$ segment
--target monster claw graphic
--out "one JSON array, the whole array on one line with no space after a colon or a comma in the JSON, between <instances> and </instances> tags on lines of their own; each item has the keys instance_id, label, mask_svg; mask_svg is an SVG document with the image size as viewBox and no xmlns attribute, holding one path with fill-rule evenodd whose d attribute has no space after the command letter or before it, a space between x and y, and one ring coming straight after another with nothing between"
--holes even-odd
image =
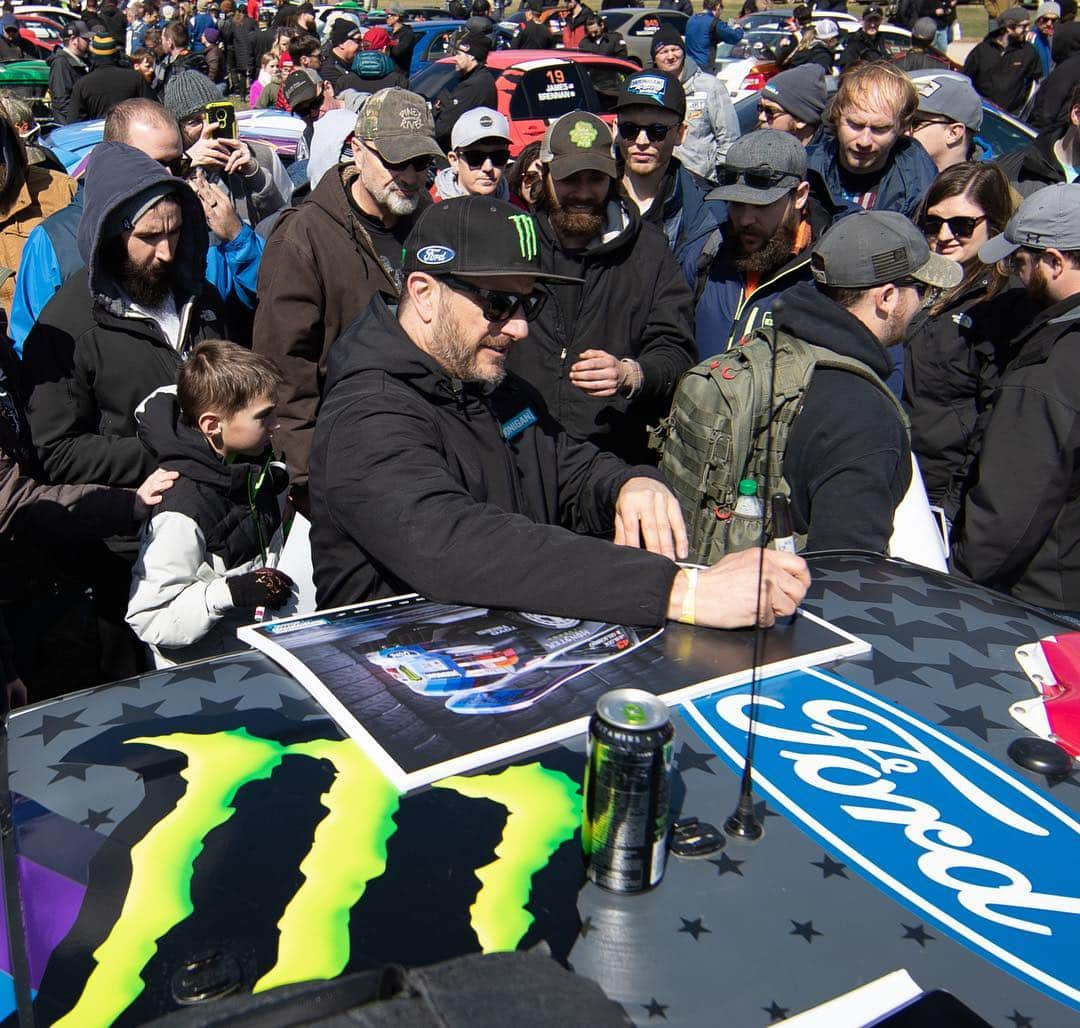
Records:
<instances>
[{"instance_id":1,"label":"monster claw graphic","mask_svg":"<svg viewBox=\"0 0 1080 1028\"><path fill-rule=\"evenodd\" d=\"M396 827L392 818L399 806L399 794L353 740L321 740L289 746L282 752L332 761L338 775L322 799L329 812L315 830L312 846L299 867L306 879L287 906L279 922L280 938L277 964L254 985L253 992L299 981L336 977L344 970L350 954L349 923L350 909L361 899L368 882L385 872L388 841Z\"/></svg>"},{"instance_id":2,"label":"monster claw graphic","mask_svg":"<svg viewBox=\"0 0 1080 1028\"><path fill-rule=\"evenodd\" d=\"M545 768L539 764L510 767L496 774L449 778L433 783L433 787L451 789L469 798L488 799L506 807L508 814L501 843L495 849L496 860L474 872L483 884L470 911L472 923L483 952L514 950L534 920L526 908L533 875L544 867L560 845L572 837L581 820L581 795L577 784L563 773Z\"/></svg>"}]
</instances>

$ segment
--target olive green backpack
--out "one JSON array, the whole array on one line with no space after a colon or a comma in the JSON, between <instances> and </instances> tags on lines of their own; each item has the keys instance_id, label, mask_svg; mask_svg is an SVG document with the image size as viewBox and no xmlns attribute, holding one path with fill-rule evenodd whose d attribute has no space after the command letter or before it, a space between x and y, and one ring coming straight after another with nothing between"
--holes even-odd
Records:
<instances>
[{"instance_id":1,"label":"olive green backpack","mask_svg":"<svg viewBox=\"0 0 1080 1028\"><path fill-rule=\"evenodd\" d=\"M816 367L844 370L870 382L890 399L909 435L911 430L904 410L879 377L863 362L808 343L784 332L775 332L776 360L772 371L773 328L759 327L751 336L727 352L699 363L679 380L670 414L653 433L652 445L661 451L660 469L679 502L686 522L690 546L689 561L710 565L727 554L761 544L762 517L735 513L739 482L750 477L758 483L758 497L764 510L766 539L773 540L769 498L777 492L791 494L782 472L788 437ZM770 404L770 379L774 375L772 395ZM797 537L799 549L806 539Z\"/></svg>"}]
</instances>

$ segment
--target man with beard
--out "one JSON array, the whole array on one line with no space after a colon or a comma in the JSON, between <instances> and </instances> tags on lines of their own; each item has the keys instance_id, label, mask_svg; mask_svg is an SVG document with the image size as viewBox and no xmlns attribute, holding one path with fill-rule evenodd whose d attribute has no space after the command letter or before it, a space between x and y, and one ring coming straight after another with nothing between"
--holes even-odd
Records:
<instances>
[{"instance_id":1,"label":"man with beard","mask_svg":"<svg viewBox=\"0 0 1080 1028\"><path fill-rule=\"evenodd\" d=\"M911 483L911 452L907 426L897 400L890 395L884 382L892 367L888 349L901 342L928 289L946 289L958 285L963 272L957 263L931 253L923 234L906 218L894 212L859 212L835 224L811 249L810 266L814 281L795 284L773 303L774 345L784 347L787 336L861 366L861 370L818 363L788 435L781 470L791 492L790 503L795 532L808 534L805 549L859 549L887 553L896 509Z\"/></svg>"},{"instance_id":2,"label":"man with beard","mask_svg":"<svg viewBox=\"0 0 1080 1028\"><path fill-rule=\"evenodd\" d=\"M607 56L627 58L628 49L624 39L618 32L607 29L603 16L593 13L586 18L585 25L585 34L578 46L582 52L601 54Z\"/></svg>"},{"instance_id":3,"label":"man with beard","mask_svg":"<svg viewBox=\"0 0 1080 1028\"><path fill-rule=\"evenodd\" d=\"M997 104L1010 113L1017 114L1023 109L1032 85L1043 77L1042 65L1037 52L1026 39L1031 17L1023 7L1014 7L1004 12L994 28L968 53L963 69L979 94Z\"/></svg>"},{"instance_id":4,"label":"man with beard","mask_svg":"<svg viewBox=\"0 0 1080 1028\"><path fill-rule=\"evenodd\" d=\"M323 388L329 347L377 293L395 303L400 289L402 248L420 206L430 202L425 179L433 158L443 156L433 138L434 127L425 101L418 94L392 87L374 94L361 110L352 139L353 163L331 169L301 206L283 212L268 241L261 264L254 332L255 350L271 358L284 373L278 403L279 429L274 439L288 461L294 503L305 510L311 438Z\"/></svg>"},{"instance_id":5,"label":"man with beard","mask_svg":"<svg viewBox=\"0 0 1080 1028\"><path fill-rule=\"evenodd\" d=\"M543 271L585 281L544 283L540 288L549 298L532 326L530 345L512 350L508 366L538 390L552 414L572 436L588 440L634 464L656 460L647 443L647 427L667 414L678 378L697 360L691 330L691 297L663 233L640 218L635 204L620 204L613 189L617 172L610 129L599 117L585 112L571 112L556 120L546 131L541 150L544 190L536 203L540 260Z\"/></svg>"},{"instance_id":6,"label":"man with beard","mask_svg":"<svg viewBox=\"0 0 1080 1028\"><path fill-rule=\"evenodd\" d=\"M405 283L396 315L378 297L334 346L326 398L319 415L311 461L312 537L318 604L323 608L415 591L438 601L650 626L670 618L717 628L751 624L760 605L765 623L797 606L809 581L802 559L773 551L764 553L764 591L757 592L758 550L734 555L705 570L680 570L673 561L686 552L686 532L677 503L654 469L629 466L562 431L536 392L506 369L508 352L527 344L530 324L552 299L535 286L581 286L581 282L551 274L542 267L534 218L505 202L485 197L452 198L426 210L406 243Z\"/></svg>"},{"instance_id":7,"label":"man with beard","mask_svg":"<svg viewBox=\"0 0 1080 1028\"><path fill-rule=\"evenodd\" d=\"M688 249L681 262L686 281L695 294L695 327L699 354L703 358L724 352L767 320L776 295L798 282L810 280L810 248L831 224L832 213L810 196L804 149L792 134L764 127L733 142L721 171L722 185L708 194L710 200L727 202L728 220L720 229Z\"/></svg>"},{"instance_id":8,"label":"man with beard","mask_svg":"<svg viewBox=\"0 0 1080 1028\"><path fill-rule=\"evenodd\" d=\"M643 220L663 231L678 261L687 249L704 240L717 227L717 210L704 202L710 183L684 168L672 152L686 135L686 103L684 91L678 79L658 71L634 73L621 85L616 107L621 192L626 203L635 205Z\"/></svg>"},{"instance_id":9,"label":"man with beard","mask_svg":"<svg viewBox=\"0 0 1080 1028\"><path fill-rule=\"evenodd\" d=\"M1080 468L1076 462L1080 437L1080 409L1075 384L1080 374L1080 185L1063 183L1046 187L1026 199L1003 232L983 245L978 256L988 266L1006 260L1041 311L1015 342L1013 352L1017 354L1002 377L986 427L972 485L967 493L955 531L953 558L956 568L975 580L1033 604L1076 618L1080 613Z\"/></svg>"},{"instance_id":10,"label":"man with beard","mask_svg":"<svg viewBox=\"0 0 1080 1028\"><path fill-rule=\"evenodd\" d=\"M191 188L146 154L121 142L102 142L92 153L86 170L84 210L78 231L78 248L86 266L68 278L45 307L26 340L22 359L29 425L36 451L53 483L95 483L122 486L137 486L154 468L154 462L135 436L135 410L152 391L175 382L178 367L191 346L205 338L222 338L224 331L218 295L204 279L208 237L203 207Z\"/></svg>"},{"instance_id":11,"label":"man with beard","mask_svg":"<svg viewBox=\"0 0 1080 1028\"><path fill-rule=\"evenodd\" d=\"M839 88L829 108L829 119L836 133L824 133L807 150L807 167L820 175L820 182L812 181L812 188L823 202L849 212L859 209L897 211L911 218L925 193L937 175L937 169L922 145L906 134L918 107L918 96L910 78L884 62L862 62L842 76Z\"/></svg>"}]
</instances>

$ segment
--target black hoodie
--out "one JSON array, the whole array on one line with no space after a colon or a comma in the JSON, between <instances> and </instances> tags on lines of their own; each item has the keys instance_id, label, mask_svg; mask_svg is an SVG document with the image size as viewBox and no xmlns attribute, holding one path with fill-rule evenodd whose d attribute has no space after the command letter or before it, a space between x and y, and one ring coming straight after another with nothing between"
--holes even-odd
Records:
<instances>
[{"instance_id":1,"label":"black hoodie","mask_svg":"<svg viewBox=\"0 0 1080 1028\"><path fill-rule=\"evenodd\" d=\"M789 436L782 470L791 490L791 505L797 532L808 531L806 550L861 549L885 553L891 536L894 514L911 481L910 447L905 429L892 402L874 384L844 370L820 369L815 372ZM780 311L774 302L773 311L779 329L812 344L861 361L884 382L892 371L891 361L882 345L856 317L821 293L812 283L800 282L783 293Z\"/></svg>"},{"instance_id":2,"label":"black hoodie","mask_svg":"<svg viewBox=\"0 0 1080 1028\"><path fill-rule=\"evenodd\" d=\"M52 482L138 485L154 467L152 460L135 437L135 411L142 400L159 387L174 383L181 359L201 339L224 338L219 296L203 279L208 239L202 206L190 188L145 154L120 142L105 142L96 147L86 174L84 209L78 232L79 251L87 266L68 279L48 303L25 341L23 363L28 418L36 449ZM111 243L122 231L119 212L131 200L164 184L171 186L183 212L183 225L174 262L174 296L181 323L179 350L174 350L156 322L134 312L115 282Z\"/></svg>"},{"instance_id":3,"label":"black hoodie","mask_svg":"<svg viewBox=\"0 0 1080 1028\"><path fill-rule=\"evenodd\" d=\"M234 609L226 575L239 574L265 566L276 546L280 517L277 495L286 486L284 468L270 465L270 450L260 457L239 457L227 463L215 453L198 428L183 421L171 386L150 396L138 414L138 435L158 465L181 474L154 511L142 537L139 556L134 568L127 620L141 640L155 647L159 664L189 660L242 648L235 636L235 628L252 620L252 609Z\"/></svg>"},{"instance_id":4,"label":"black hoodie","mask_svg":"<svg viewBox=\"0 0 1080 1028\"><path fill-rule=\"evenodd\" d=\"M1028 196L1046 186L1066 181L1065 173L1054 152L1054 144L1063 137L1069 128L1067 124L1054 127L1041 134L1025 148L1005 155L996 162L1006 176L1023 196Z\"/></svg>"},{"instance_id":5,"label":"black hoodie","mask_svg":"<svg viewBox=\"0 0 1080 1028\"><path fill-rule=\"evenodd\" d=\"M491 392L452 379L407 337L382 299L377 297L331 348L325 397L318 417L311 456L312 540L318 603L323 608L414 591L433 600L645 625L658 625L665 617L676 566L666 557L588 537L611 534L616 493L635 474L658 478L654 469L632 468L587 443L570 439L551 419L539 395L511 373Z\"/></svg>"}]
</instances>

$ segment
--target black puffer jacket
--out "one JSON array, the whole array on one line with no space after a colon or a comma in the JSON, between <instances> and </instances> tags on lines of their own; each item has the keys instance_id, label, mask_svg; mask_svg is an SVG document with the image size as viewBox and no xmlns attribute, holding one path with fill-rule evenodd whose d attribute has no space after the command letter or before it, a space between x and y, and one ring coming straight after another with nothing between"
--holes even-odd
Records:
<instances>
[{"instance_id":1,"label":"black puffer jacket","mask_svg":"<svg viewBox=\"0 0 1080 1028\"><path fill-rule=\"evenodd\" d=\"M23 368L28 417L35 446L49 478L55 482L138 485L155 466L135 436L135 408L158 387L174 383L182 357L201 339L226 337L219 296L204 280L208 236L202 206L189 187L140 151L119 142L106 142L96 148L86 178L84 209L78 235L79 251L88 265L68 279L46 306L24 343ZM129 200L163 183L171 185L183 211L183 225L174 265L174 297L181 324L179 349L174 349L155 321L135 313L115 282L113 261L104 259L103 252L120 231L119 211Z\"/></svg>"},{"instance_id":2,"label":"black puffer jacket","mask_svg":"<svg viewBox=\"0 0 1080 1028\"><path fill-rule=\"evenodd\" d=\"M1075 385L1080 379L1080 293L1043 311L1019 338L1020 353L1003 374L982 442L975 481L967 494L957 527L953 556L955 567L975 580L1040 606L1071 612L1080 611L1080 467L1080 402Z\"/></svg>"},{"instance_id":3,"label":"black puffer jacket","mask_svg":"<svg viewBox=\"0 0 1080 1028\"><path fill-rule=\"evenodd\" d=\"M1022 195L1027 196L1046 186L1066 181L1064 171L1053 152L1054 143L1067 132L1068 124L1044 132L1025 148L1006 155L998 160L998 165Z\"/></svg>"},{"instance_id":4,"label":"black puffer jacket","mask_svg":"<svg viewBox=\"0 0 1080 1028\"><path fill-rule=\"evenodd\" d=\"M405 335L384 302L377 297L332 347L326 395L317 424L311 462L312 535L317 593L320 608L414 591L434 600L649 625L663 622L676 566L664 557L588 536L610 534L617 492L630 477L641 474L657 477L650 469L632 468L587 444L569 439L552 421L538 395L512 374L491 392L453 380Z\"/></svg>"},{"instance_id":5,"label":"black puffer jacket","mask_svg":"<svg viewBox=\"0 0 1080 1028\"><path fill-rule=\"evenodd\" d=\"M817 369L789 436L782 470L791 490L791 507L797 531L808 531L806 550L851 548L885 553L891 536L894 514L911 481L910 448L904 427L892 402L873 384L844 370ZM803 282L782 293L781 311L772 310L779 329L807 342L861 361L884 382L892 369L886 350L857 318L818 291L813 284Z\"/></svg>"},{"instance_id":6,"label":"black puffer jacket","mask_svg":"<svg viewBox=\"0 0 1080 1028\"><path fill-rule=\"evenodd\" d=\"M655 460L647 445L647 428L667 415L678 378L698 360L693 334L692 296L662 232L614 201L608 204L603 235L581 255L561 250L546 214L538 217L540 259L544 271L585 278L583 287L541 284L549 299L531 326L527 342L511 350L508 367L540 391L549 410L571 435L588 440L634 464ZM569 369L586 349L604 350L619 359L632 358L641 364L645 383L635 396L593 397L569 382Z\"/></svg>"},{"instance_id":7,"label":"black puffer jacket","mask_svg":"<svg viewBox=\"0 0 1080 1028\"><path fill-rule=\"evenodd\" d=\"M910 326L905 351L903 402L911 420L912 442L930 502L942 506L951 521L956 518L970 464L979 414L988 404L997 384L1004 362L1005 346L1034 313L1023 289L1013 289L984 301L985 281L961 293L937 314L920 313Z\"/></svg>"}]
</instances>

